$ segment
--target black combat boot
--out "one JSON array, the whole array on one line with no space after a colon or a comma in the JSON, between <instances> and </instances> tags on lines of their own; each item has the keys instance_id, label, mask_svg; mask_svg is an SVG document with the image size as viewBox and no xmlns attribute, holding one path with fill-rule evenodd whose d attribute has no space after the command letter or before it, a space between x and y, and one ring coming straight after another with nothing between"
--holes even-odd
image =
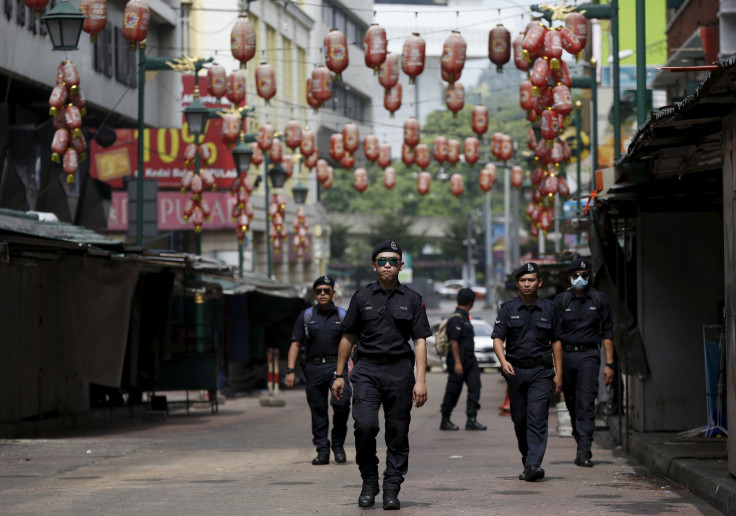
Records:
<instances>
[{"instance_id":1,"label":"black combat boot","mask_svg":"<svg viewBox=\"0 0 736 516\"><path fill-rule=\"evenodd\" d=\"M380 492L378 481L376 480L371 480L367 481L364 481L362 485L362 490L358 502L359 507L365 508L368 507L372 507L375 503L375 496Z\"/></svg>"},{"instance_id":2,"label":"black combat boot","mask_svg":"<svg viewBox=\"0 0 736 516\"><path fill-rule=\"evenodd\" d=\"M440 429L440 430L455 431L459 430L459 427L452 422L449 417L450 416L444 416L443 414Z\"/></svg>"},{"instance_id":3,"label":"black combat boot","mask_svg":"<svg viewBox=\"0 0 736 516\"><path fill-rule=\"evenodd\" d=\"M465 428L465 430L470 430L474 431L479 430L487 430L487 426L484 425L478 422L474 416L472 417L468 417Z\"/></svg>"}]
</instances>

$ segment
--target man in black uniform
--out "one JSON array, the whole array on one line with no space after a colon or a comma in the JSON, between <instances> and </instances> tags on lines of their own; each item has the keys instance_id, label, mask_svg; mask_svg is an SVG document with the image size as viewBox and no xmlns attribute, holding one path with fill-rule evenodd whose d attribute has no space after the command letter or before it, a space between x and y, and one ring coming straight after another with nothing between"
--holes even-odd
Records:
<instances>
[{"instance_id":1,"label":"man in black uniform","mask_svg":"<svg viewBox=\"0 0 736 516\"><path fill-rule=\"evenodd\" d=\"M460 428L450 420L451 414L457 403L462 389L463 383L467 383L467 399L466 410L467 418L465 430L487 430L486 426L476 420L477 412L480 407L480 395L481 385L480 370L474 351L474 332L470 319L469 312L473 306L475 298L475 292L469 288L462 288L457 295L457 307L446 324L446 332L450 345L447 360L448 379L444 397L441 407L442 420L440 426L440 430L456 430Z\"/></svg>"},{"instance_id":2,"label":"man in black uniform","mask_svg":"<svg viewBox=\"0 0 736 516\"><path fill-rule=\"evenodd\" d=\"M400 510L398 494L408 467L409 443L408 436L412 402L419 408L427 401L426 374L426 338L432 334L421 296L398 281L398 275L403 266L401 246L394 241L387 240L377 245L372 252L372 266L378 277L377 281L354 293L344 320L333 389L336 398L341 399L345 394L344 368L345 362L357 337L357 360L350 377L353 384L353 411L356 458L363 482L358 502L360 507L372 507L379 490L376 439L379 429L379 408L383 405L387 454L383 480L383 510ZM408 341L413 339L414 351ZM413 371L416 359L416 379Z\"/></svg>"},{"instance_id":3,"label":"man in black uniform","mask_svg":"<svg viewBox=\"0 0 736 516\"><path fill-rule=\"evenodd\" d=\"M610 304L605 294L590 287L591 273L588 259L577 258L568 266L568 274L571 285L570 289L557 295L554 300L561 318L561 339L563 351L563 395L571 418L572 432L577 444L576 465L583 467L593 467L591 448L595 426L595 401L598 391L598 377L600 369L600 344L602 340L606 359L606 364L603 375L606 386L613 381L614 373L613 324Z\"/></svg>"},{"instance_id":4,"label":"man in black uniform","mask_svg":"<svg viewBox=\"0 0 736 516\"><path fill-rule=\"evenodd\" d=\"M511 414L524 469L519 476L519 480L532 481L544 478L545 473L541 465L547 446L549 404L553 391L558 394L562 385L562 350L559 338L559 319L555 303L537 296L537 290L542 284L537 263L530 262L523 265L515 272L516 284L520 292L520 296L501 304L492 334L495 352L501 364L501 370L508 383ZM504 339L507 347L504 352Z\"/></svg>"},{"instance_id":5,"label":"man in black uniform","mask_svg":"<svg viewBox=\"0 0 736 516\"><path fill-rule=\"evenodd\" d=\"M306 363L304 367L307 401L311 411L313 442L317 450L317 456L312 460L313 465L329 464L330 441L328 437L329 422L328 397L337 360L339 342L342 334L341 323L345 311L333 303L335 280L326 275L316 279L312 285L318 304L305 310L298 316L293 331L288 355L285 384L289 388L293 388L295 380L295 367L302 345L306 346ZM347 395L340 400L332 396L329 402L333 409L332 448L336 463L346 463L346 454L343 446L347 432L347 423L350 411L350 385L346 387Z\"/></svg>"}]
</instances>

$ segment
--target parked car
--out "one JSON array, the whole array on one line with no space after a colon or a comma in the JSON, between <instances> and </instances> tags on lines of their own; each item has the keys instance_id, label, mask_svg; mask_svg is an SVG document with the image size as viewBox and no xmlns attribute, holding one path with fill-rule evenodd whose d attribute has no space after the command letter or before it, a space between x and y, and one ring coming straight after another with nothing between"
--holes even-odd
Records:
<instances>
[{"instance_id":1,"label":"parked car","mask_svg":"<svg viewBox=\"0 0 736 516\"><path fill-rule=\"evenodd\" d=\"M452 279L444 282L438 286L437 291L440 296L444 298L455 299L458 291L462 288L470 287L475 292L476 298L483 299L486 297L487 293L486 287L473 285L468 285L468 283L460 279Z\"/></svg>"},{"instance_id":2,"label":"parked car","mask_svg":"<svg viewBox=\"0 0 736 516\"><path fill-rule=\"evenodd\" d=\"M471 318L471 323L475 332L474 345L474 349L476 357L481 368L492 368L499 369L500 365L493 349L493 342L491 338L492 326L487 321L477 318ZM447 369L445 361L445 357L438 356L434 348L435 336L441 322L437 322L430 327L433 333L427 340L427 367L441 367L444 372Z\"/></svg>"}]
</instances>

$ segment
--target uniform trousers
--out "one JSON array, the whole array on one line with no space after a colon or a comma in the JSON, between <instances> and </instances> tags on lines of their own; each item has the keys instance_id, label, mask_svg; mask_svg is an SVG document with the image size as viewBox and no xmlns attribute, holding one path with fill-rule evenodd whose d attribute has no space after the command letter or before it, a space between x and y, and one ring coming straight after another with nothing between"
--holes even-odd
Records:
<instances>
[{"instance_id":1,"label":"uniform trousers","mask_svg":"<svg viewBox=\"0 0 736 516\"><path fill-rule=\"evenodd\" d=\"M349 382L345 382L345 393L340 400L335 399L331 392L335 363L317 364L311 364L307 363L305 367L306 395L311 414L313 441L318 453L329 453L331 443L328 437L329 422L328 401L329 395L329 403L333 408L332 447L343 446L347 432L347 423L350 412L350 406L351 388Z\"/></svg>"},{"instance_id":2,"label":"uniform trousers","mask_svg":"<svg viewBox=\"0 0 736 516\"><path fill-rule=\"evenodd\" d=\"M398 491L408 470L409 441L408 434L411 417L412 397L415 381L413 361L408 359L391 364L377 364L359 359L350 375L353 383L353 411L356 459L363 481L378 480L378 463L376 438L380 429L379 420L379 408L383 405L385 430L384 436L387 449L386 464L383 477L383 490L394 489Z\"/></svg>"},{"instance_id":3,"label":"uniform trousers","mask_svg":"<svg viewBox=\"0 0 736 516\"><path fill-rule=\"evenodd\" d=\"M563 352L563 385L562 389L567 407L570 415L573 435L577 443L578 452L588 452L591 448L595 426L595 400L598 394L600 366L600 350L595 347L590 350Z\"/></svg>"},{"instance_id":4,"label":"uniform trousers","mask_svg":"<svg viewBox=\"0 0 736 516\"><path fill-rule=\"evenodd\" d=\"M548 435L548 419L550 399L554 388L554 369L541 366L526 368L514 367L515 376L506 376L509 394L511 416L523 464L540 466L545 455Z\"/></svg>"},{"instance_id":5,"label":"uniform trousers","mask_svg":"<svg viewBox=\"0 0 736 516\"><path fill-rule=\"evenodd\" d=\"M455 361L454 356L450 353L447 357L447 362L448 378L446 386L445 393L441 407L442 416L449 417L456 405L460 396L463 384L467 383L467 394L466 413L469 418L475 418L480 407L481 375L479 366L476 357L472 354L461 354L461 361L463 369L463 374L459 375L454 372Z\"/></svg>"}]
</instances>

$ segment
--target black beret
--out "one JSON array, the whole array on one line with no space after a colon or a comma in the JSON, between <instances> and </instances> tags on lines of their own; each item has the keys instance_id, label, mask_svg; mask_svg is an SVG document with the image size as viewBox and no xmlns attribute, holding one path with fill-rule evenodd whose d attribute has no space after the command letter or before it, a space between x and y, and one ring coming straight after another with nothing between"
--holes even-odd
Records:
<instances>
[{"instance_id":1,"label":"black beret","mask_svg":"<svg viewBox=\"0 0 736 516\"><path fill-rule=\"evenodd\" d=\"M475 292L470 288L463 288L458 291L457 296L457 302L465 304L466 303L475 300Z\"/></svg>"},{"instance_id":2,"label":"black beret","mask_svg":"<svg viewBox=\"0 0 736 516\"><path fill-rule=\"evenodd\" d=\"M373 250L371 258L372 261L375 261L377 255L383 252L390 252L397 253L401 258L402 254L402 250L400 245L396 242L392 240L385 240L377 245Z\"/></svg>"},{"instance_id":3,"label":"black beret","mask_svg":"<svg viewBox=\"0 0 736 516\"><path fill-rule=\"evenodd\" d=\"M573 260L568 267L568 273L579 270L584 270L591 271L591 266L590 261L586 258L579 257Z\"/></svg>"},{"instance_id":4,"label":"black beret","mask_svg":"<svg viewBox=\"0 0 736 516\"><path fill-rule=\"evenodd\" d=\"M539 267L537 263L533 262L529 262L524 264L515 271L514 276L517 280L521 276L526 274L533 273L537 273L539 276Z\"/></svg>"},{"instance_id":5,"label":"black beret","mask_svg":"<svg viewBox=\"0 0 736 516\"><path fill-rule=\"evenodd\" d=\"M327 275L323 275L325 276L321 276L314 281L313 286L313 290L317 288L320 285L326 285L331 287L334 289L335 280L329 276Z\"/></svg>"}]
</instances>

